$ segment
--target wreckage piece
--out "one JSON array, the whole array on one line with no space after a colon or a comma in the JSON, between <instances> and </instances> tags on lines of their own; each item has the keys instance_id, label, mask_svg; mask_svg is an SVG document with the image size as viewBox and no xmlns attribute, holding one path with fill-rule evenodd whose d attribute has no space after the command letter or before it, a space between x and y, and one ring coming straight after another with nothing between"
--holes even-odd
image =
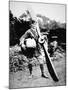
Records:
<instances>
[{"instance_id":1,"label":"wreckage piece","mask_svg":"<svg viewBox=\"0 0 68 90\"><path fill-rule=\"evenodd\" d=\"M42 46L45 54L46 62L48 70L52 78L55 82L58 82L59 80L58 76L55 69L50 57L46 47L46 42L45 44L44 39L40 38L42 37L40 31L38 24L37 22L37 32L39 36L40 40L40 42L39 42Z\"/></svg>"},{"instance_id":2,"label":"wreckage piece","mask_svg":"<svg viewBox=\"0 0 68 90\"><path fill-rule=\"evenodd\" d=\"M47 50L46 49L45 43L42 45L44 50L46 61L47 67L50 74L52 78L55 82L58 82L59 80L58 76L55 69L51 59Z\"/></svg>"}]
</instances>

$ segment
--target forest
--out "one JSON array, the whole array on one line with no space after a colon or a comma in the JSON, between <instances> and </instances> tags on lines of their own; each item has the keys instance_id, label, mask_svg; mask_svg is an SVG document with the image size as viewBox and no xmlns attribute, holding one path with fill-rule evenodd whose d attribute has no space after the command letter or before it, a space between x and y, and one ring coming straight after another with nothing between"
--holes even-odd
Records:
<instances>
[{"instance_id":1,"label":"forest","mask_svg":"<svg viewBox=\"0 0 68 90\"><path fill-rule=\"evenodd\" d=\"M37 14L37 17L42 19L43 21L42 23L39 19L38 22L40 27L41 33L45 33L47 30L49 32L48 37L48 39L49 43L55 40L56 39L59 45L64 49L66 49L66 23L63 23L57 22L54 20L50 20L48 17L40 15L41 14ZM18 18L14 16L11 10L9 12L9 40L10 38L9 43L10 46L14 46L15 44L19 44L19 40L22 35L29 29L31 28L30 24L32 23L28 21L25 21L21 18L25 17L24 13Z\"/></svg>"}]
</instances>

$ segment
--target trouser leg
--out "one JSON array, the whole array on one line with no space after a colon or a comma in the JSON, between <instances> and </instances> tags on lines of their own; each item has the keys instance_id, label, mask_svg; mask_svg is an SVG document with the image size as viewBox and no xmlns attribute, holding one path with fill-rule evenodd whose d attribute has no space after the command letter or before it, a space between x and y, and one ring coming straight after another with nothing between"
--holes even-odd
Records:
<instances>
[{"instance_id":1,"label":"trouser leg","mask_svg":"<svg viewBox=\"0 0 68 90\"><path fill-rule=\"evenodd\" d=\"M28 64L28 69L29 67L30 76L32 73L32 64Z\"/></svg>"},{"instance_id":2,"label":"trouser leg","mask_svg":"<svg viewBox=\"0 0 68 90\"><path fill-rule=\"evenodd\" d=\"M43 64L40 64L41 76L45 78L49 78L48 77L44 75L44 68Z\"/></svg>"},{"instance_id":3,"label":"trouser leg","mask_svg":"<svg viewBox=\"0 0 68 90\"><path fill-rule=\"evenodd\" d=\"M40 69L42 74L44 74L44 71L43 64L40 64Z\"/></svg>"}]
</instances>

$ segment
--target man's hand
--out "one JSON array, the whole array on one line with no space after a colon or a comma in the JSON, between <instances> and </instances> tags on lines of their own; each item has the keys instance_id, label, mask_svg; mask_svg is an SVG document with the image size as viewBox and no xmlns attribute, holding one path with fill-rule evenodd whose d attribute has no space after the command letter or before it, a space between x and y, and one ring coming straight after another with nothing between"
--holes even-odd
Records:
<instances>
[{"instance_id":1,"label":"man's hand","mask_svg":"<svg viewBox=\"0 0 68 90\"><path fill-rule=\"evenodd\" d=\"M21 46L25 51L26 47L24 44L21 44Z\"/></svg>"},{"instance_id":2,"label":"man's hand","mask_svg":"<svg viewBox=\"0 0 68 90\"><path fill-rule=\"evenodd\" d=\"M42 44L45 42L44 36L41 36L39 39L39 43Z\"/></svg>"},{"instance_id":3,"label":"man's hand","mask_svg":"<svg viewBox=\"0 0 68 90\"><path fill-rule=\"evenodd\" d=\"M20 46L25 50L26 49L26 45L24 43L25 39L23 37L20 42Z\"/></svg>"}]
</instances>

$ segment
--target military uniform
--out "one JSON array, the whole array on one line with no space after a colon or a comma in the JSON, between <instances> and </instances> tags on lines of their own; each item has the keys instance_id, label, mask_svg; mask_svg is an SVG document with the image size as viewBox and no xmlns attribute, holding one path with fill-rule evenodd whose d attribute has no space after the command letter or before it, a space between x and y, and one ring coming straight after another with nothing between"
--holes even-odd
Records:
<instances>
[{"instance_id":1,"label":"military uniform","mask_svg":"<svg viewBox=\"0 0 68 90\"><path fill-rule=\"evenodd\" d=\"M39 61L39 64L40 64L40 69L41 69L41 72L43 77L47 77L44 75L43 65L46 60L45 60L45 54L44 54L44 51L41 45L39 44L39 42L38 42L38 38L40 38L38 37L38 34L36 30L36 28L33 28L33 27L27 31L25 32L25 34L20 38L20 44L22 49L23 49L23 47L24 47L24 50L22 50L23 52L26 55L29 60L29 64L28 67L30 71L30 74L32 74L32 65L30 64L31 58L33 58L34 55L37 59ZM28 39L28 38L33 38L35 41L36 42L36 47L33 47L32 48L30 47L28 48L28 47L25 47L26 46L26 39ZM25 46L24 46L25 45ZM22 46L23 46L23 47Z\"/></svg>"},{"instance_id":2,"label":"military uniform","mask_svg":"<svg viewBox=\"0 0 68 90\"><path fill-rule=\"evenodd\" d=\"M33 28L30 29L26 32L25 33L20 39L20 45L23 46L21 45L25 44L25 40L29 38L34 38L34 39L36 42L36 48L31 47L33 48L27 48L26 46L26 50L24 50L25 55L29 58L33 58L31 57L36 56L39 62L40 63L44 63L45 59L45 57L44 59L45 55L42 47L39 43L38 40L38 35L36 29L31 29Z\"/></svg>"}]
</instances>

